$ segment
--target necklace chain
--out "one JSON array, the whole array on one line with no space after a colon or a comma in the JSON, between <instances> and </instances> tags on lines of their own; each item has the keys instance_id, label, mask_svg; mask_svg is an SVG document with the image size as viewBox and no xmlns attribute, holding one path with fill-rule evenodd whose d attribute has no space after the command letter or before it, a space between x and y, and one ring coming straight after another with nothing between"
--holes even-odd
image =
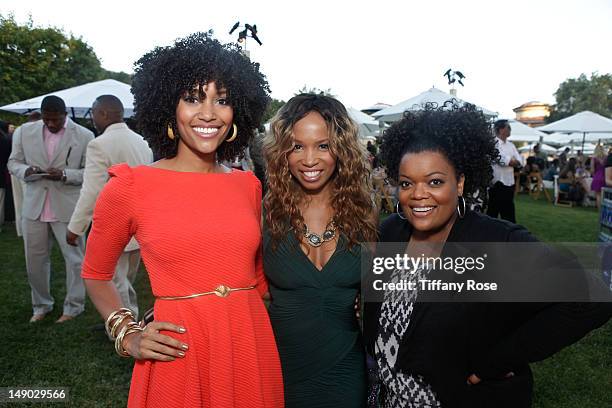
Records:
<instances>
[{"instance_id":1,"label":"necklace chain","mask_svg":"<svg viewBox=\"0 0 612 408\"><path fill-rule=\"evenodd\" d=\"M332 217L327 224L323 233L319 235L309 230L306 224L304 224L304 236L308 244L314 247L319 247L325 242L331 241L335 238L336 234L337 226Z\"/></svg>"}]
</instances>

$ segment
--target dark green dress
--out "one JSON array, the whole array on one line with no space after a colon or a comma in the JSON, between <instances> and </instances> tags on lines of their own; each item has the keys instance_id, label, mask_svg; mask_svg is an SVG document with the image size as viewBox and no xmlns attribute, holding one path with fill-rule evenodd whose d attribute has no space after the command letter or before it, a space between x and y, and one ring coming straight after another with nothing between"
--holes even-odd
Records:
<instances>
[{"instance_id":1,"label":"dark green dress","mask_svg":"<svg viewBox=\"0 0 612 408\"><path fill-rule=\"evenodd\" d=\"M272 299L269 312L282 365L286 408L301 407L365 407L367 382L364 350L354 308L354 302L360 287L360 246L354 246L349 250L342 236L335 252L320 272L302 250L292 232L273 250L270 236L266 233L264 237L264 270L268 279Z\"/></svg>"}]
</instances>

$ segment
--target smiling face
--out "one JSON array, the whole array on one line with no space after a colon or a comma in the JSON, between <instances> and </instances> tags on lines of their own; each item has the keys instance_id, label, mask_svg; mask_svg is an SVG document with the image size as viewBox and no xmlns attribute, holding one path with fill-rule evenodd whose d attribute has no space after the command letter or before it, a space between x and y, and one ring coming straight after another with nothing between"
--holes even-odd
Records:
<instances>
[{"instance_id":1,"label":"smiling face","mask_svg":"<svg viewBox=\"0 0 612 408\"><path fill-rule=\"evenodd\" d=\"M306 193L318 193L329 187L330 181L335 173L336 165L336 159L332 154L330 150L329 131L326 123L322 116L318 113L313 111L309 113L294 124L293 129L293 140L294 144L293 149L288 156L288 161L289 169L292 175L298 182Z\"/></svg>"},{"instance_id":2,"label":"smiling face","mask_svg":"<svg viewBox=\"0 0 612 408\"><path fill-rule=\"evenodd\" d=\"M216 83L211 81L204 85L201 90L197 86L182 96L176 108L176 121L180 136L179 143L179 149L186 147L197 153L204 154L215 153L220 144L224 141L232 126L233 116L233 110L228 101L225 89L217 89Z\"/></svg>"},{"instance_id":3,"label":"smiling face","mask_svg":"<svg viewBox=\"0 0 612 408\"><path fill-rule=\"evenodd\" d=\"M399 168L399 200L403 213L414 229L414 235L431 242L444 242L455 219L458 197L463 194L464 176L457 177L454 167L443 154L431 151L425 151L418 153L408 153L403 156Z\"/></svg>"}]
</instances>

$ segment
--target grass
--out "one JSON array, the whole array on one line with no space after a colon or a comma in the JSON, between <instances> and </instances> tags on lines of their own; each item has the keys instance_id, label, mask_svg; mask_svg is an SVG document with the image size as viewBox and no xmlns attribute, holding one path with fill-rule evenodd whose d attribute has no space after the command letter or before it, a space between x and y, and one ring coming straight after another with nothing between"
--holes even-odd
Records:
<instances>
[{"instance_id":1,"label":"grass","mask_svg":"<svg viewBox=\"0 0 612 408\"><path fill-rule=\"evenodd\" d=\"M22 240L17 238L13 226L0 233L0 298L4 300L0 306L0 324L3 328L2 343L0 350L0 387L17 386L28 387L68 387L70 398L67 404L46 404L76 407L122 407L126 405L133 360L117 358L113 345L101 330L92 330L93 326L102 322L91 302L87 301L85 312L73 321L59 325L53 322L62 314L62 305L65 292L65 277L63 260L56 244L52 253L52 290L56 303L52 315L41 322L33 325L28 323L31 312L30 291L26 274ZM140 271L136 290L141 295L139 305L143 311L153 303L146 273ZM19 406L44 406L40 403L25 404Z\"/></svg>"},{"instance_id":2,"label":"grass","mask_svg":"<svg viewBox=\"0 0 612 408\"><path fill-rule=\"evenodd\" d=\"M85 312L77 319L62 325L52 323L60 315L64 292L64 274L62 258L56 245L52 257L52 292L57 300L53 316L33 326L27 322L31 314L30 293L26 275L22 240L17 238L14 229L8 226L0 235L0 298L4 300L0 305L0 323L3 330L0 352L0 387L15 386L70 387L70 399L68 403L55 405L78 407L121 407L126 405L133 361L116 357L113 347L102 331L94 331L91 327L102 321L88 300ZM535 380L535 408L599 408L612 407L612 321L607 325L549 359L533 365ZM571 242L587 242L596 240L598 228L598 213L593 209L553 207L542 198L537 202L526 196L517 196L517 220L544 241ZM141 271L137 280L140 310L145 310L152 304L149 283L145 273ZM44 406L39 403L31 406Z\"/></svg>"},{"instance_id":3,"label":"grass","mask_svg":"<svg viewBox=\"0 0 612 408\"><path fill-rule=\"evenodd\" d=\"M595 408L612 407L612 322L608 322L605 326L591 333L577 343L565 349L548 359L532 365L535 380L534 407L575 408ZM596 242L599 230L598 213L595 208L570 208L553 206L542 197L536 201L526 195L518 195L516 199L517 209L517 222L525 227L541 240L549 242Z\"/></svg>"}]
</instances>

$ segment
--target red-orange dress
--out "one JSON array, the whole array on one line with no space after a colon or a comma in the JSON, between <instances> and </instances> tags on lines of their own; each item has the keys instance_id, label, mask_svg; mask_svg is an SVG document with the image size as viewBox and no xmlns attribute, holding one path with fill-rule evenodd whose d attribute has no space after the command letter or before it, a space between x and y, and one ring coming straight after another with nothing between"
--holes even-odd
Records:
<instances>
[{"instance_id":1,"label":"red-orange dress","mask_svg":"<svg viewBox=\"0 0 612 408\"><path fill-rule=\"evenodd\" d=\"M184 300L155 300L155 320L171 322L186 327L187 333L161 332L189 344L186 356L171 362L139 360L134 367L128 403L128 407L282 407L284 401L281 369L273 333L261 295L268 290L262 268L260 223L261 203L261 185L251 172L235 171L223 174L188 173L143 166L131 168L123 163L110 169L111 178L99 196L96 206L82 273L83 278L105 280L112 278L117 260L132 235L140 243L142 258L148 272L154 296L181 296L212 291L221 284L235 288L257 285L256 289L233 292L226 298L210 295Z\"/></svg>"}]
</instances>

